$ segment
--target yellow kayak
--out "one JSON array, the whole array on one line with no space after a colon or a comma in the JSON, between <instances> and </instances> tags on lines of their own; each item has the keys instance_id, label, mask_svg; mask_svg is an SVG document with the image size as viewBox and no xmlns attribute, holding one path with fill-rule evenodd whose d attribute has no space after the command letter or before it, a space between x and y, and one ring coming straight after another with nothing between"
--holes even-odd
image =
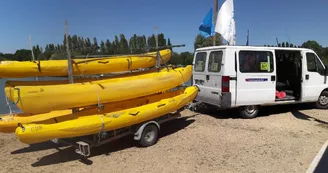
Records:
<instances>
[{"instance_id":1,"label":"yellow kayak","mask_svg":"<svg viewBox=\"0 0 328 173\"><path fill-rule=\"evenodd\" d=\"M68 138L96 134L100 132L105 132L122 128L145 122L169 113L179 109L183 107L190 102L197 96L198 90L196 86L192 86L185 89L183 93L174 97L165 99L149 104L138 107L123 110L110 113L101 114L97 114L86 116L78 117L77 119L60 122L52 124L30 124L21 126L17 128L15 132L20 141L27 144L37 143L46 141L57 138Z\"/></svg>"},{"instance_id":2,"label":"yellow kayak","mask_svg":"<svg viewBox=\"0 0 328 173\"><path fill-rule=\"evenodd\" d=\"M31 86L18 86L7 95L9 100L16 103L17 107L25 113L41 113L50 112L54 110L60 110L80 107L102 103L121 101L153 94L173 88L182 84L190 79L192 74L192 66L183 67L174 69L163 69L158 72L147 73L135 76L130 76L126 77L102 80L91 82L59 85Z\"/></svg>"},{"instance_id":3,"label":"yellow kayak","mask_svg":"<svg viewBox=\"0 0 328 173\"><path fill-rule=\"evenodd\" d=\"M54 85L69 84L69 81L65 79L66 80L50 80L28 81L12 80L8 80L6 81L4 90L5 94L7 97L11 95L9 94L15 90L14 88L20 86L35 86ZM133 76L144 74L151 72L155 72L157 70L155 69L150 69L143 71L139 71L131 73L132 72L127 72L110 76L96 77L89 77L91 76L85 77L74 78L74 83L94 82L97 81L105 79L111 79L124 77Z\"/></svg>"},{"instance_id":4,"label":"yellow kayak","mask_svg":"<svg viewBox=\"0 0 328 173\"><path fill-rule=\"evenodd\" d=\"M112 57L93 58L83 59L73 59L72 63L73 69L73 75L87 75L107 73L125 71L133 70L141 68L146 68L154 66L156 63L156 52L149 53L137 55L118 56ZM40 76L67 76L68 74L67 68L68 66L67 60L48 60L44 61L40 61L40 63L37 61L0 61L0 78L18 78ZM168 61L171 56L171 50L168 49L160 51L160 54L164 61Z\"/></svg>"},{"instance_id":5,"label":"yellow kayak","mask_svg":"<svg viewBox=\"0 0 328 173\"><path fill-rule=\"evenodd\" d=\"M13 133L17 127L18 123L25 124L36 123L40 123L47 124L65 121L75 119L79 117L95 114L100 114L112 112L122 110L139 106L146 104L153 103L165 98L170 98L181 94L185 90L175 90L177 91L159 93L148 96L126 100L123 101L104 104L102 109L98 110L98 106L89 106L84 108L80 108L78 112L72 115L72 110L65 110L53 111L49 113L39 114L34 115L22 113L23 114L6 115L0 117L0 132L5 133Z\"/></svg>"}]
</instances>

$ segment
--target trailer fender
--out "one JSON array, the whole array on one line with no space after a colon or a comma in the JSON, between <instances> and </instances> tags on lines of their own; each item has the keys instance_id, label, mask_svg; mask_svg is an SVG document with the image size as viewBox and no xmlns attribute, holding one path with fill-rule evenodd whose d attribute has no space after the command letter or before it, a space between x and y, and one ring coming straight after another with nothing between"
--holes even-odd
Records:
<instances>
[{"instance_id":1,"label":"trailer fender","mask_svg":"<svg viewBox=\"0 0 328 173\"><path fill-rule=\"evenodd\" d=\"M134 140L140 140L142 133L145 127L150 124L154 124L158 127L158 131L160 129L160 125L155 121L149 121L149 122L142 124L139 128L134 135Z\"/></svg>"}]
</instances>

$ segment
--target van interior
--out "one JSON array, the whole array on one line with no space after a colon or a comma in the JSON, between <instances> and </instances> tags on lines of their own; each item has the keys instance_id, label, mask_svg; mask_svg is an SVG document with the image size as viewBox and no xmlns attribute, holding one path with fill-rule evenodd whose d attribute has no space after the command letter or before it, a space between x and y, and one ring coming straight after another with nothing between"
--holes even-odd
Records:
<instances>
[{"instance_id":1,"label":"van interior","mask_svg":"<svg viewBox=\"0 0 328 173\"><path fill-rule=\"evenodd\" d=\"M280 50L276 50L275 52L276 58L277 73L276 88L276 101L278 101L299 100L301 97L301 81L302 75L301 52L299 51Z\"/></svg>"}]
</instances>

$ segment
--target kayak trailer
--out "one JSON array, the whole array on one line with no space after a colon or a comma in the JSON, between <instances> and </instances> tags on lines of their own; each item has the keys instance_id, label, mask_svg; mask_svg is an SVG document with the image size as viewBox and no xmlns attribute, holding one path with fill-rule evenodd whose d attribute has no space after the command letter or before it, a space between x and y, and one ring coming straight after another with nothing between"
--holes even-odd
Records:
<instances>
[{"instance_id":1,"label":"kayak trailer","mask_svg":"<svg viewBox=\"0 0 328 173\"><path fill-rule=\"evenodd\" d=\"M52 139L51 141L57 144L61 143L75 148L75 152L85 157L91 156L91 149L108 143L126 136L130 135L134 135L134 140L138 141L139 145L142 147L146 147L154 145L158 141L159 135L160 125L168 121L176 119L182 116L180 112L185 108L182 108L174 112L142 123L127 127L111 131L99 133L97 134L79 137L74 138L56 139Z\"/></svg>"}]
</instances>

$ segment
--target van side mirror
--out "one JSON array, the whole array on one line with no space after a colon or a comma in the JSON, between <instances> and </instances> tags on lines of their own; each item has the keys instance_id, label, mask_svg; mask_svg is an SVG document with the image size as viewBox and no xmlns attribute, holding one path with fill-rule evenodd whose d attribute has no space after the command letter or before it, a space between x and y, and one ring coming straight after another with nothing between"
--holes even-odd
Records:
<instances>
[{"instance_id":1,"label":"van side mirror","mask_svg":"<svg viewBox=\"0 0 328 173\"><path fill-rule=\"evenodd\" d=\"M324 73L326 77L328 74L328 65L325 65L325 68Z\"/></svg>"}]
</instances>

